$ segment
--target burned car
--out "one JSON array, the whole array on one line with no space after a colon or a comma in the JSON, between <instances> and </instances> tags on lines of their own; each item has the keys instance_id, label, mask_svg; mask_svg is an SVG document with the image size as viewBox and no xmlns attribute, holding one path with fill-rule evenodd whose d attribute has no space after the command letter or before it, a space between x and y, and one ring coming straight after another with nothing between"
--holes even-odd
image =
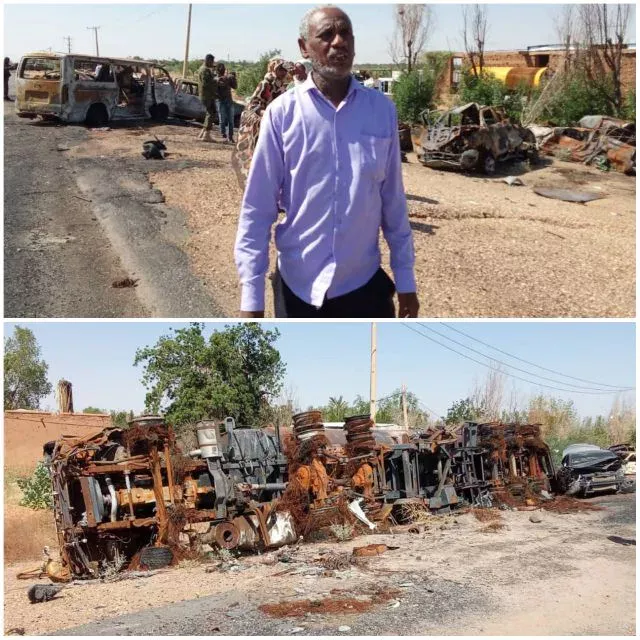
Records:
<instances>
[{"instance_id":1,"label":"burned car","mask_svg":"<svg viewBox=\"0 0 640 640\"><path fill-rule=\"evenodd\" d=\"M418 158L425 166L433 168L454 168L466 171L481 171L488 175L494 174L496 170L496 163L512 160L528 160L533 163L537 161L538 157L535 137L529 129L511 122L502 109L496 107L482 106L476 103L471 103L443 112L435 112L423 113L423 119L426 129L421 138Z\"/></svg>"},{"instance_id":2,"label":"burned car","mask_svg":"<svg viewBox=\"0 0 640 640\"><path fill-rule=\"evenodd\" d=\"M558 488L568 496L588 497L601 492L631 492L635 490L635 482L625 479L625 475L622 461L616 453L593 445L585 444L578 444L567 447L563 452L561 467L557 474Z\"/></svg>"},{"instance_id":3,"label":"burned car","mask_svg":"<svg viewBox=\"0 0 640 640\"><path fill-rule=\"evenodd\" d=\"M172 115L180 118L189 119L193 119L202 122L206 115L206 110L202 102L199 97L199 84L194 80L179 77L174 80L176 89L175 98L175 107ZM234 99L233 105L234 128L239 129L241 114L244 109L244 105ZM219 124L219 115L216 109L216 115L214 119L215 124Z\"/></svg>"}]
</instances>

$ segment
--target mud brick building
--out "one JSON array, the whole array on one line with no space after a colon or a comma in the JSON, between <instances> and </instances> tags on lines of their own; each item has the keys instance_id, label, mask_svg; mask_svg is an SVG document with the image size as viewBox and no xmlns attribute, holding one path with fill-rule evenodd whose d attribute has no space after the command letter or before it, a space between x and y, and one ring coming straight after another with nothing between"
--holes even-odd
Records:
<instances>
[{"instance_id":1,"label":"mud brick building","mask_svg":"<svg viewBox=\"0 0 640 640\"><path fill-rule=\"evenodd\" d=\"M63 435L85 436L112 425L111 415L105 414L68 413L64 414L41 411L17 410L6 410L4 414L4 437L5 469L11 469L25 471L30 471L43 456L43 445L50 441L58 439Z\"/></svg>"},{"instance_id":2,"label":"mud brick building","mask_svg":"<svg viewBox=\"0 0 640 640\"><path fill-rule=\"evenodd\" d=\"M486 51L484 55L484 67L523 69L527 68L536 69L546 68L552 73L561 68L565 61L567 53L564 45L559 44L530 46L525 49L510 51ZM468 56L464 51L451 54L441 87L441 95L455 93L460 82L462 69L469 64ZM635 90L636 80L636 44L628 44L622 55L622 75L623 91Z\"/></svg>"}]
</instances>

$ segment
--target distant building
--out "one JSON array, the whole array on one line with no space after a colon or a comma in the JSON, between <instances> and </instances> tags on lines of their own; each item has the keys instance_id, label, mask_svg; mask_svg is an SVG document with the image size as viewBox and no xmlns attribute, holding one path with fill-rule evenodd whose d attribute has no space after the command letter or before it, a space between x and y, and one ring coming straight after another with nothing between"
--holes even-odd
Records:
<instances>
[{"instance_id":1,"label":"distant building","mask_svg":"<svg viewBox=\"0 0 640 640\"><path fill-rule=\"evenodd\" d=\"M484 51L484 67L509 85L515 86L523 80L532 86L539 84L545 76L554 72L562 67L566 59L567 52L565 46L561 44L552 44L548 45L534 45L521 50ZM450 56L440 89L441 96L456 91L461 81L463 68L470 65L467 54L463 52L457 52ZM636 80L636 46L634 42L626 46L622 53L622 80L623 90L625 94L630 90L635 90ZM573 48L569 48L570 56Z\"/></svg>"}]
</instances>

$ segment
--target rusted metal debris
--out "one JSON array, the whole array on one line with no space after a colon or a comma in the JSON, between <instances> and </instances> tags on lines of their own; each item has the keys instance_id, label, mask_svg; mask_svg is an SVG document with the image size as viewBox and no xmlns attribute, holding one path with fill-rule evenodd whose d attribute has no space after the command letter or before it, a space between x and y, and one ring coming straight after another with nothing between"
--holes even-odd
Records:
<instances>
[{"instance_id":1,"label":"rusted metal debris","mask_svg":"<svg viewBox=\"0 0 640 640\"><path fill-rule=\"evenodd\" d=\"M532 127L540 150L549 155L575 162L590 164L603 163L626 175L635 175L636 153L636 144L635 123L628 122L604 116L586 116L580 122L578 127Z\"/></svg>"},{"instance_id":2,"label":"rusted metal debris","mask_svg":"<svg viewBox=\"0 0 640 640\"><path fill-rule=\"evenodd\" d=\"M418 158L425 166L433 168L456 168L465 171L479 171L489 174L495 173L496 162L512 160L528 160L535 162L538 156L535 138L531 130L516 123L512 123L501 108L469 103L444 112L431 112L423 116L426 129L421 137Z\"/></svg>"},{"instance_id":3,"label":"rusted metal debris","mask_svg":"<svg viewBox=\"0 0 640 640\"><path fill-rule=\"evenodd\" d=\"M176 443L173 431L161 417L147 416L133 420L128 429L107 428L82 439L67 437L44 446L54 489L54 509L61 559L57 572L58 580L98 577L106 566L117 564L128 569L157 568L210 549L253 550L273 548L309 538L335 524L350 524L356 533L369 529L388 530L414 510L439 515L464 506L487 507L501 504L526 507L541 502L540 493L554 490L555 470L549 449L541 438L539 425L467 422L456 428L432 428L412 438L396 435L375 426L368 415L347 418L342 430L325 428L320 411L295 415L293 430L285 430L281 440L261 429L237 429L231 417L222 424L204 421L197 425L198 448L185 455Z\"/></svg>"}]
</instances>

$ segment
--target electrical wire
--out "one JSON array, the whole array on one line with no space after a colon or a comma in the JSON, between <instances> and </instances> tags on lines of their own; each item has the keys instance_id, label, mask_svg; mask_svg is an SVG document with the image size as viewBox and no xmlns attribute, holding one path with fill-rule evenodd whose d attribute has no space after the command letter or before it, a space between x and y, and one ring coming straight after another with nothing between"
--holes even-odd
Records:
<instances>
[{"instance_id":1,"label":"electrical wire","mask_svg":"<svg viewBox=\"0 0 640 640\"><path fill-rule=\"evenodd\" d=\"M587 387L543 376L507 363L503 361L491 358L495 362L515 370L535 377L544 380L569 387L574 387L585 392L617 393L626 391L630 391L634 388L629 387L621 388L617 388L610 390L595 387ZM474 353L486 358L490 358L486 354L460 342L438 331L427 326L422 323L417 323L427 330L436 334Z\"/></svg>"},{"instance_id":2,"label":"electrical wire","mask_svg":"<svg viewBox=\"0 0 640 640\"><path fill-rule=\"evenodd\" d=\"M485 346L510 357L514 359L530 365L548 372L554 373L561 376L601 387L611 387L617 389L629 389L626 387L622 387L615 385L611 385L604 383L596 382L562 373L552 369L544 367L509 353L497 347L491 345L462 331L447 323L441 322L441 324L453 331L458 333Z\"/></svg>"},{"instance_id":3,"label":"electrical wire","mask_svg":"<svg viewBox=\"0 0 640 640\"><path fill-rule=\"evenodd\" d=\"M599 395L615 393L619 393L619 391L583 391L572 389L561 388L541 383L531 380L506 372L505 375L534 385L568 393L579 393L591 395ZM467 359L483 366L495 372L496 368L490 365L465 354L419 331L409 324L403 323L404 326L419 335L439 345L446 349L455 353Z\"/></svg>"}]
</instances>

